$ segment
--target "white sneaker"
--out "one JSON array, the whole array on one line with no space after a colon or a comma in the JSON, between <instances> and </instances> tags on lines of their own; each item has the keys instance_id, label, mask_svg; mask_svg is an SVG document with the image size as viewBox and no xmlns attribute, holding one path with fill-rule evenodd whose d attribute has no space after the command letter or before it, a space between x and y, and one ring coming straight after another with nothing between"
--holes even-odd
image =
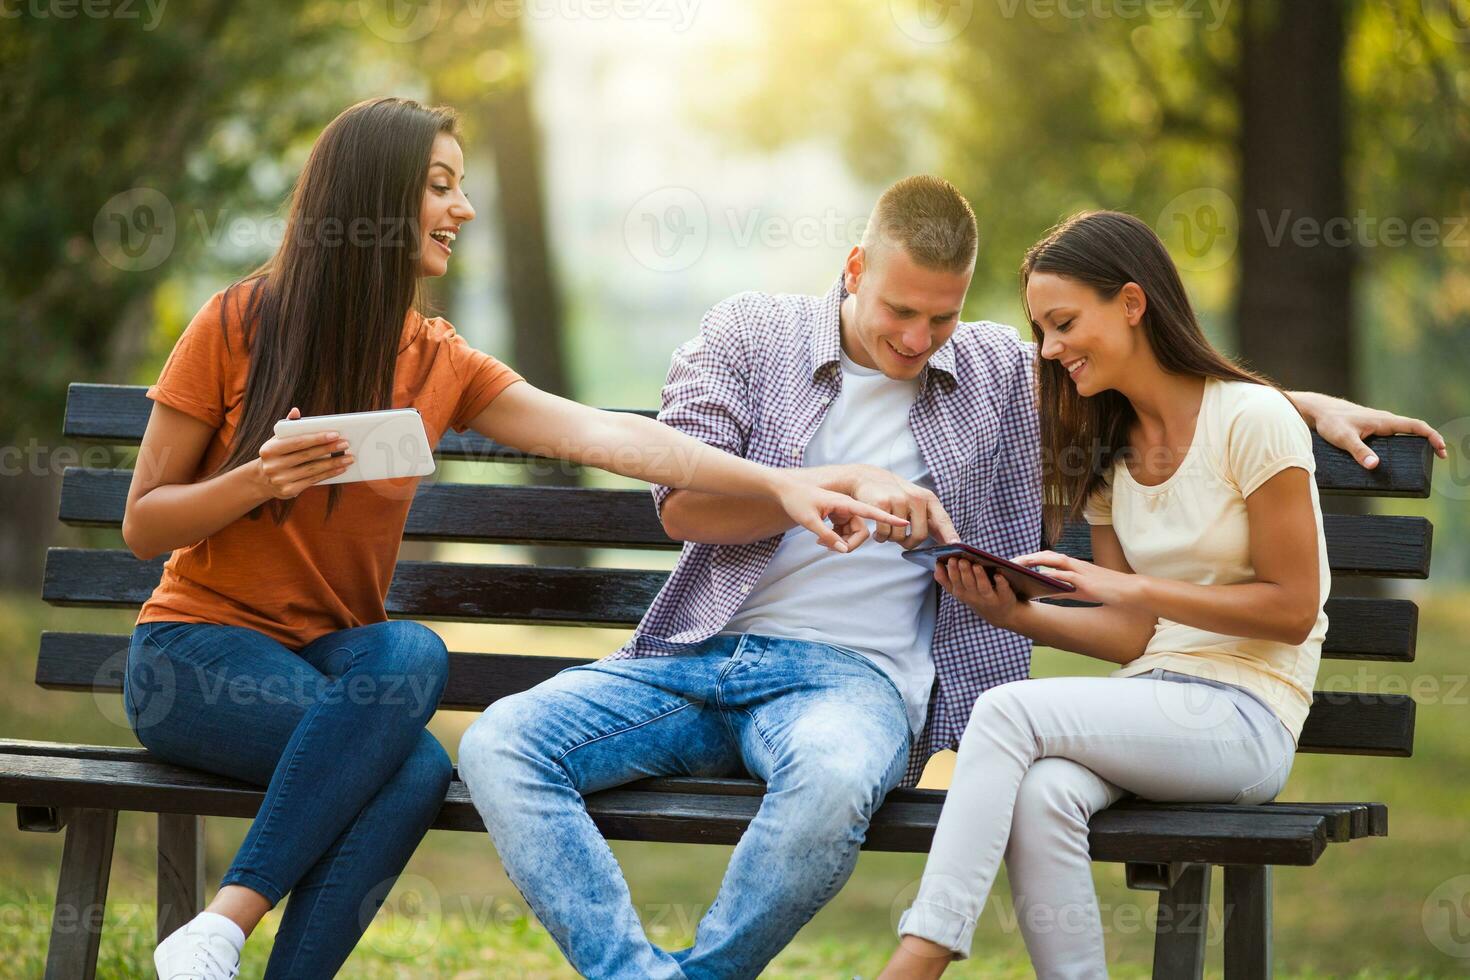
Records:
<instances>
[{"instance_id":1,"label":"white sneaker","mask_svg":"<svg viewBox=\"0 0 1470 980\"><path fill-rule=\"evenodd\" d=\"M158 946L154 955L154 962L160 980L233 980L238 976L239 952L227 937L210 931L191 921L165 938Z\"/></svg>"}]
</instances>

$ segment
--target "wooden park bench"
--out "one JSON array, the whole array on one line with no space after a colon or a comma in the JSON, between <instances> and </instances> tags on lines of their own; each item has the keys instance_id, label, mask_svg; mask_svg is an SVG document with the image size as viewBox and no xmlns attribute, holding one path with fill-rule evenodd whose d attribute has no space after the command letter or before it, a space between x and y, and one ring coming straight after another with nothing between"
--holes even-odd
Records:
<instances>
[{"instance_id":1,"label":"wooden park bench","mask_svg":"<svg viewBox=\"0 0 1470 980\"><path fill-rule=\"evenodd\" d=\"M254 816L263 788L154 760L145 749L0 740L0 801L16 803L20 829L66 833L45 975L70 980L94 976L118 811L158 814L157 928L160 938L194 916L204 897L203 818ZM1328 845L1387 833L1387 806L1373 802L1275 803L1264 805L1162 804L1125 800L1093 817L1089 844L1095 861L1124 862L1129 886L1160 891L1154 970L1156 978L1202 975L1212 866L1224 867L1226 976L1263 978L1271 973L1271 867L1315 864ZM636 623L666 577L662 571L407 561L398 565L386 603L391 617L564 626L630 627ZM407 523L406 538L418 540L672 550L646 491L439 483L421 485ZM594 794L586 802L596 823L609 839L734 844L756 812L764 788L752 779L660 778ZM1300 740L1300 751L1405 757L1411 755L1416 704L1408 696L1319 691ZM1361 577L1426 578L1430 564L1431 525L1416 517L1328 515L1325 524L1334 581ZM162 560L139 561L127 550L52 548L47 557L43 596L49 604L71 607L138 607L159 580ZM1414 660L1418 608L1406 599L1333 597L1326 604L1331 626L1322 652L1326 658L1407 662ZM1376 439L1381 466L1371 473L1317 439L1318 485L1325 494L1425 497L1429 494L1432 454L1422 437ZM49 631L40 637L36 683L47 690L120 693L128 636ZM442 708L476 712L583 659L513 654L453 653ZM65 424L67 438L114 445L139 443L152 407L142 388L74 383L69 392ZM928 849L944 795L940 790L894 790L873 818L865 848L922 853ZM70 526L120 528L130 472L75 467L65 472L59 518ZM527 461L473 433L448 433L439 448L440 460ZM435 828L481 832L482 825L462 782L453 781ZM1060 550L1087 555L1086 528L1071 528Z\"/></svg>"}]
</instances>

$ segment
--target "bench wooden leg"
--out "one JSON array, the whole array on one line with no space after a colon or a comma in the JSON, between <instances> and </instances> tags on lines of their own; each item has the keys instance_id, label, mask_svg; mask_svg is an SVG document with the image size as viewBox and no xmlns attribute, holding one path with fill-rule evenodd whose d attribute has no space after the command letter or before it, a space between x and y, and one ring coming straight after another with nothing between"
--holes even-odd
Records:
<instances>
[{"instance_id":1,"label":"bench wooden leg","mask_svg":"<svg viewBox=\"0 0 1470 980\"><path fill-rule=\"evenodd\" d=\"M66 834L45 972L45 980L92 980L95 976L116 832L117 811L79 808L66 811Z\"/></svg>"},{"instance_id":2,"label":"bench wooden leg","mask_svg":"<svg viewBox=\"0 0 1470 980\"><path fill-rule=\"evenodd\" d=\"M160 941L185 924L203 909L205 859L204 861L204 817L188 814L159 813L158 819L157 892L157 936Z\"/></svg>"},{"instance_id":3,"label":"bench wooden leg","mask_svg":"<svg viewBox=\"0 0 1470 980\"><path fill-rule=\"evenodd\" d=\"M1188 864L1183 868L1174 884L1160 894L1156 927L1153 973L1154 980L1199 980L1203 975L1210 908L1211 866L1207 864Z\"/></svg>"},{"instance_id":4,"label":"bench wooden leg","mask_svg":"<svg viewBox=\"0 0 1470 980\"><path fill-rule=\"evenodd\" d=\"M1272 880L1270 866L1227 866L1225 870L1224 901L1224 974L1227 980L1263 980L1272 976Z\"/></svg>"}]
</instances>

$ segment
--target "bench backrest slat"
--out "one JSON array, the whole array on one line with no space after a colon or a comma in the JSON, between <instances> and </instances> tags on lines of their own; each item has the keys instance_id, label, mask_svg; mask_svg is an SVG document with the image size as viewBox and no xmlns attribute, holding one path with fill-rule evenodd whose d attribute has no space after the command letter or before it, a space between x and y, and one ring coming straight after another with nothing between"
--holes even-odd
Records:
<instances>
[{"instance_id":1,"label":"bench backrest slat","mask_svg":"<svg viewBox=\"0 0 1470 980\"><path fill-rule=\"evenodd\" d=\"M437 483L422 485L414 500L404 535L410 539L552 545L560 544L674 550L682 546L664 534L650 495L646 491ZM1330 569L1335 576L1427 577L1433 533L1429 521L1418 517L1325 514L1324 519ZM121 526L131 471L70 468L64 475L60 509L61 521L73 526ZM1085 560L1091 557L1089 532L1085 524L1071 524L1057 549Z\"/></svg>"},{"instance_id":2,"label":"bench backrest slat","mask_svg":"<svg viewBox=\"0 0 1470 980\"><path fill-rule=\"evenodd\" d=\"M389 616L442 621L473 621L569 626L634 627L667 577L666 572L628 569L571 568L455 562L400 561L385 602ZM125 608L140 606L160 580L163 558L143 562L125 551L54 548L48 554L42 597L52 605ZM1412 660L1417 610L1409 600L1339 597L1328 600L1329 629L1323 654L1351 659Z\"/></svg>"},{"instance_id":3,"label":"bench backrest slat","mask_svg":"<svg viewBox=\"0 0 1470 980\"><path fill-rule=\"evenodd\" d=\"M1392 497L1428 497L1433 456L1426 440L1420 437L1377 437L1367 440L1382 461L1376 470L1366 471L1349 455L1332 447L1314 434L1314 454L1317 464L1317 483L1322 493ZM69 388L64 433L71 439L132 446L141 440L152 407L144 387L74 383ZM519 463L536 458L496 444L474 432L458 433L448 432L435 453L441 459L465 459ZM652 410L621 410L652 417Z\"/></svg>"}]
</instances>

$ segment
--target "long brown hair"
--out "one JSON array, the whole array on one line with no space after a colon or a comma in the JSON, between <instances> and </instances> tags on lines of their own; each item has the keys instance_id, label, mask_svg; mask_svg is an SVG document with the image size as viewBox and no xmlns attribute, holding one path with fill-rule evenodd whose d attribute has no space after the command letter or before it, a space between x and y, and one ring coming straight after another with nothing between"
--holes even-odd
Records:
<instances>
[{"instance_id":1,"label":"long brown hair","mask_svg":"<svg viewBox=\"0 0 1470 980\"><path fill-rule=\"evenodd\" d=\"M1090 286L1105 300L1111 300L1130 282L1140 286L1148 299L1140 324L1149 347L1162 369L1171 374L1272 385L1269 379L1243 368L1214 348L1203 334L1176 267L1164 244L1148 225L1132 215L1110 211L1081 212L1058 225L1027 251L1021 269L1022 304L1039 347L1044 337L1024 297L1031 275L1046 272ZM1043 510L1045 539L1056 542L1066 520L1079 520L1087 497L1102 486L1118 455L1128 448L1129 430L1136 417L1132 404L1117 390L1107 390L1086 398L1079 395L1060 363L1036 357L1043 456Z\"/></svg>"},{"instance_id":2,"label":"long brown hair","mask_svg":"<svg viewBox=\"0 0 1470 980\"><path fill-rule=\"evenodd\" d=\"M224 310L231 310L231 292L247 289L242 306L250 357L242 416L228 456L216 472L224 472L254 459L293 406L305 416L390 409L397 357L403 344L408 313L420 303L420 212L434 141L441 132L459 138L457 114L448 107L427 107L406 98L384 98L358 103L339 114L318 136L292 194L283 241L269 261L226 291ZM296 501L290 499L269 504L276 523L283 523ZM328 514L335 508L341 487L329 487Z\"/></svg>"}]
</instances>

